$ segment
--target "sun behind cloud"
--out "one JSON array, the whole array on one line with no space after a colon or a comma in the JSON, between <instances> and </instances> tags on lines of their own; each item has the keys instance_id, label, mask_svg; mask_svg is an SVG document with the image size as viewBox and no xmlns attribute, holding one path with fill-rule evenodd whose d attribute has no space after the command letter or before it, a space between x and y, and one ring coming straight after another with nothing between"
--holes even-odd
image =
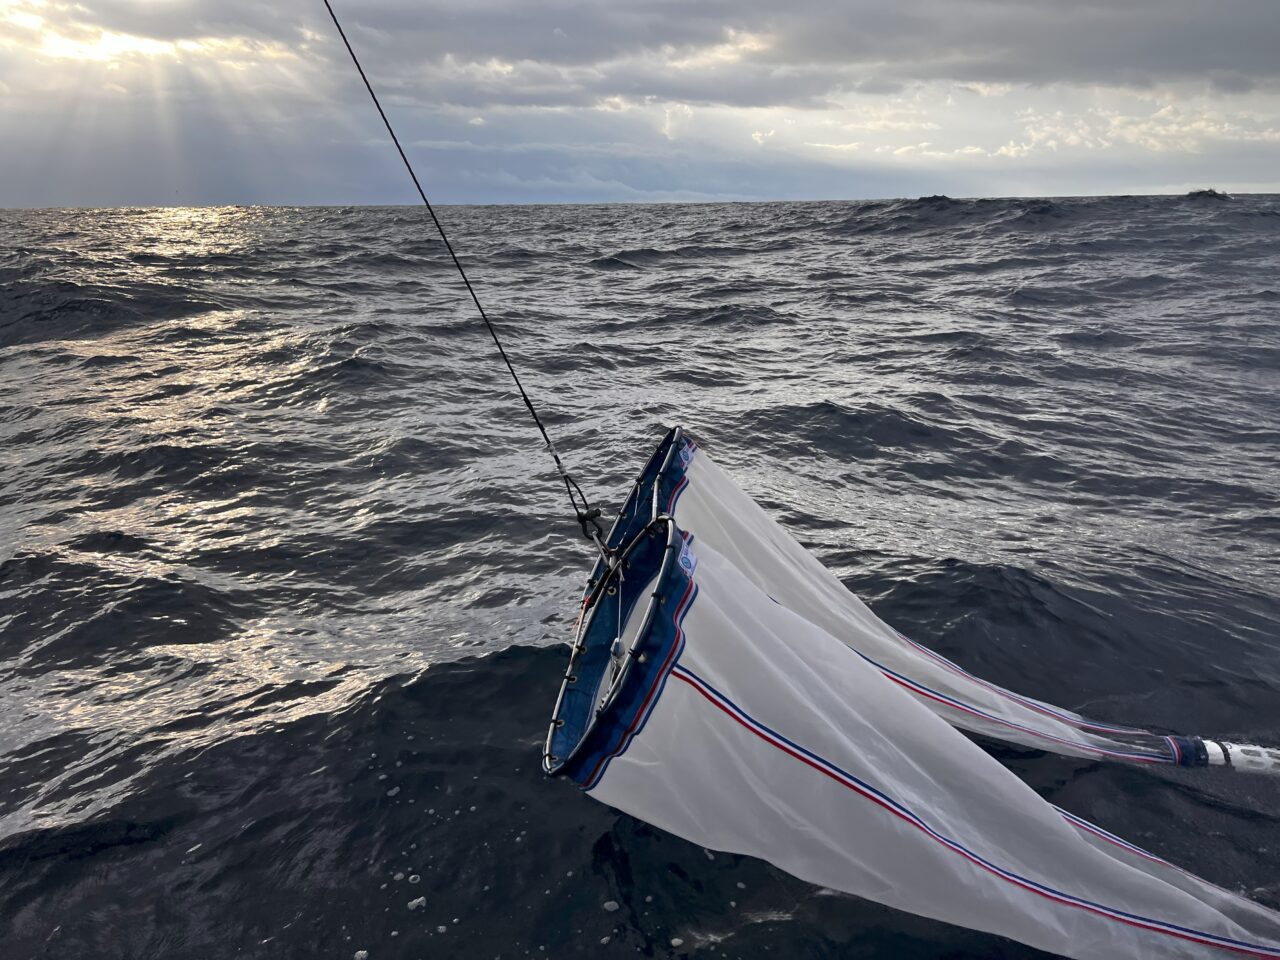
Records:
<instances>
[{"instance_id":1,"label":"sun behind cloud","mask_svg":"<svg viewBox=\"0 0 1280 960\"><path fill-rule=\"evenodd\" d=\"M95 63L118 63L124 61L163 58L177 60L186 57L205 57L233 65L260 58L279 59L295 58L297 54L289 45L235 37L214 36L169 40L117 31L81 21L77 15L88 8L81 5L40 0L0 0L0 46L24 50L38 60L68 60ZM54 13L60 15L56 21L45 16Z\"/></svg>"}]
</instances>

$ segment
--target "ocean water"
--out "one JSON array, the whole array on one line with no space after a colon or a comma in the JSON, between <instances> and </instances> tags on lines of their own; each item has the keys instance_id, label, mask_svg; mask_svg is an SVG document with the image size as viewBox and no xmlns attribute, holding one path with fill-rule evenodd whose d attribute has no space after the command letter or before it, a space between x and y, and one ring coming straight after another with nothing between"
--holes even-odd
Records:
<instances>
[{"instance_id":1,"label":"ocean water","mask_svg":"<svg viewBox=\"0 0 1280 960\"><path fill-rule=\"evenodd\" d=\"M811 887L757 861L702 850L608 809L539 772L540 748L589 560L544 451L419 208L229 208L0 212L0 934L6 958L368 958L619 956L934 958L1032 956L1032 950ZM993 682L1112 721L1277 745L1280 729L1280 197L1190 197L702 205L443 208L442 216L566 460L597 503L612 510L667 425L681 422L758 499L888 621ZM1183 770L1124 768L987 745L1048 798L1214 881L1280 908L1280 781Z\"/></svg>"}]
</instances>

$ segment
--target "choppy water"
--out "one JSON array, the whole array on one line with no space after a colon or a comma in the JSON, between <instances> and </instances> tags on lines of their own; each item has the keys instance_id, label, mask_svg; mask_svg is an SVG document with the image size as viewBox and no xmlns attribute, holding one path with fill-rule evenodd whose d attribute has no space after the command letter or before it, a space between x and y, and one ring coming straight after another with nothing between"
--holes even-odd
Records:
<instances>
[{"instance_id":1,"label":"choppy water","mask_svg":"<svg viewBox=\"0 0 1280 960\"><path fill-rule=\"evenodd\" d=\"M418 209L233 209L0 212L0 940L9 958L427 957L602 955L776 957L1027 957L1026 949L814 889L757 862L705 852L613 812L538 772L539 749L587 559L529 425ZM998 683L1111 720L1280 744L1280 197L446 208L444 216L568 460L602 503L615 506L665 424L682 421L734 475L888 620ZM1125 769L1004 749L999 754L1052 800L1221 883L1280 907L1280 783L1183 771Z\"/></svg>"}]
</instances>

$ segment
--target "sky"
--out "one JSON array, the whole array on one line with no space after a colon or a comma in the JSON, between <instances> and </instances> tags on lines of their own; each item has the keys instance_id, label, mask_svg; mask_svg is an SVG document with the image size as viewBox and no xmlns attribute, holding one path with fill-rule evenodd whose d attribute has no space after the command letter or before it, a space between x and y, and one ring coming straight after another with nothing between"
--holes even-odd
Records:
<instances>
[{"instance_id":1,"label":"sky","mask_svg":"<svg viewBox=\"0 0 1280 960\"><path fill-rule=\"evenodd\" d=\"M609 0L332 0L433 200L443 203L847 199L911 196L1038 196L1171 193L1207 187L1233 192L1280 192L1280 0ZM407 203L415 195L319 0L0 0L0 207L265 203Z\"/></svg>"}]
</instances>

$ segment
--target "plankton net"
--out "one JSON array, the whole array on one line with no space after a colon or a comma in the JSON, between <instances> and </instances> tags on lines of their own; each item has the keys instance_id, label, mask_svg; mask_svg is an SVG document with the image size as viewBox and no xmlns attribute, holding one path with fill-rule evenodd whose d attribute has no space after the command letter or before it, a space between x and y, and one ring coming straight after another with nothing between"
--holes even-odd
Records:
<instances>
[{"instance_id":1,"label":"plankton net","mask_svg":"<svg viewBox=\"0 0 1280 960\"><path fill-rule=\"evenodd\" d=\"M1100 724L980 680L888 627L763 511L677 428L667 435L631 492L607 540L612 558L598 563L589 584L571 660L555 709L543 760L548 773L567 775L595 798L707 848L758 856L805 880L929 917L990 932L1071 957L1205 957L1227 953L1280 958L1280 914L1201 880L1044 800L955 727L1066 754L1139 763L1220 764L1255 770L1280 769L1276 751Z\"/></svg>"}]
</instances>

